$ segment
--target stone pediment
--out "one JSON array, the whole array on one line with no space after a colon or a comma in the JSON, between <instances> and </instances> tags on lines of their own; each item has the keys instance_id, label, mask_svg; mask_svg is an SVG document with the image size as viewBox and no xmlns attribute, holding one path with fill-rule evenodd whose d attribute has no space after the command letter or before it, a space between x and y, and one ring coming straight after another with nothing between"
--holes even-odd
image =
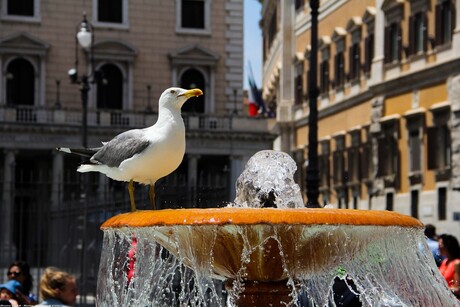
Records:
<instances>
[{"instance_id":1,"label":"stone pediment","mask_svg":"<svg viewBox=\"0 0 460 307\"><path fill-rule=\"evenodd\" d=\"M49 48L51 48L49 44L25 32L17 33L0 39L0 53L24 54L35 55L39 55L44 56Z\"/></svg>"},{"instance_id":2,"label":"stone pediment","mask_svg":"<svg viewBox=\"0 0 460 307\"><path fill-rule=\"evenodd\" d=\"M138 50L133 46L129 43L119 40L102 39L104 40L99 40L95 42L93 47L95 59L107 59L120 60L133 61L136 56L138 55Z\"/></svg>"},{"instance_id":3,"label":"stone pediment","mask_svg":"<svg viewBox=\"0 0 460 307\"><path fill-rule=\"evenodd\" d=\"M346 29L348 32L352 32L361 27L362 23L362 21L361 17L355 16L349 20L347 24Z\"/></svg>"},{"instance_id":4,"label":"stone pediment","mask_svg":"<svg viewBox=\"0 0 460 307\"><path fill-rule=\"evenodd\" d=\"M346 30L341 27L336 27L334 30L332 37L332 41L336 42L337 41L344 38L345 37L347 33Z\"/></svg>"},{"instance_id":5,"label":"stone pediment","mask_svg":"<svg viewBox=\"0 0 460 307\"><path fill-rule=\"evenodd\" d=\"M375 7L367 7L362 17L362 21L365 23L369 23L370 21L375 19L376 11Z\"/></svg>"},{"instance_id":6,"label":"stone pediment","mask_svg":"<svg viewBox=\"0 0 460 307\"><path fill-rule=\"evenodd\" d=\"M219 55L199 45L192 45L180 49L176 51L169 54L169 57L173 65L185 64L189 64L209 66L215 66L217 63L220 57Z\"/></svg>"},{"instance_id":7,"label":"stone pediment","mask_svg":"<svg viewBox=\"0 0 460 307\"><path fill-rule=\"evenodd\" d=\"M329 47L331 43L331 38L328 36L321 36L318 41L318 47L319 49L323 49Z\"/></svg>"},{"instance_id":8,"label":"stone pediment","mask_svg":"<svg viewBox=\"0 0 460 307\"><path fill-rule=\"evenodd\" d=\"M385 0L382 5L381 7L382 11L386 12L387 11L393 9L397 7L400 7L404 4L404 0Z\"/></svg>"}]
</instances>

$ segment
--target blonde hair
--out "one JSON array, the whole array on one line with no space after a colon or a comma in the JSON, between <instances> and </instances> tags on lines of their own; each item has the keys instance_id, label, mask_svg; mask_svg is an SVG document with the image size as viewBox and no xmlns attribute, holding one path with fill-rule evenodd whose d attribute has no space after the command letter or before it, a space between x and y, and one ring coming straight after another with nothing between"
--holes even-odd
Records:
<instances>
[{"instance_id":1,"label":"blonde hair","mask_svg":"<svg viewBox=\"0 0 460 307\"><path fill-rule=\"evenodd\" d=\"M59 290L63 290L67 284L69 280L73 280L76 278L69 274L54 267L49 267L45 269L45 270L40 280L40 297L44 300L51 298L57 298Z\"/></svg>"}]
</instances>

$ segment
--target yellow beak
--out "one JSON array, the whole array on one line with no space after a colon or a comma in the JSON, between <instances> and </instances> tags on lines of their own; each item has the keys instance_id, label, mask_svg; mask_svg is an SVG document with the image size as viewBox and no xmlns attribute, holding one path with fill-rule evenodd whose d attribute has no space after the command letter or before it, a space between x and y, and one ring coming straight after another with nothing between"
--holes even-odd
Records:
<instances>
[{"instance_id":1,"label":"yellow beak","mask_svg":"<svg viewBox=\"0 0 460 307\"><path fill-rule=\"evenodd\" d=\"M179 97L181 96L185 96L187 99L193 97L193 96L197 97L204 94L203 93L201 89L195 88L196 89L191 89L179 95Z\"/></svg>"}]
</instances>

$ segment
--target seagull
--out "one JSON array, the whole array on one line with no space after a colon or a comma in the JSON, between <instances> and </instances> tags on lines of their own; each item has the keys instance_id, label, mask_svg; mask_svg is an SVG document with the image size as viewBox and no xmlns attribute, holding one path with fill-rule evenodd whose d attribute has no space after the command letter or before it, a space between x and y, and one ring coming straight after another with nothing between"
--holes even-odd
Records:
<instances>
[{"instance_id":1,"label":"seagull","mask_svg":"<svg viewBox=\"0 0 460 307\"><path fill-rule=\"evenodd\" d=\"M90 148L74 149L61 147L56 149L63 152L89 157L89 161L82 163L76 171L81 172L100 172L113 179L119 181L129 182L128 189L132 211L136 211L133 182L149 185L149 197L152 209L155 209L155 196L154 185L157 180L173 172L181 164L185 151L185 126L181 114L181 107L189 98L202 95L202 90L196 88L188 90L175 87L171 87L163 92L159 100L159 109L157 122L152 126L142 129L134 129L123 132L107 142L102 142L103 146L98 148Z\"/></svg>"}]
</instances>

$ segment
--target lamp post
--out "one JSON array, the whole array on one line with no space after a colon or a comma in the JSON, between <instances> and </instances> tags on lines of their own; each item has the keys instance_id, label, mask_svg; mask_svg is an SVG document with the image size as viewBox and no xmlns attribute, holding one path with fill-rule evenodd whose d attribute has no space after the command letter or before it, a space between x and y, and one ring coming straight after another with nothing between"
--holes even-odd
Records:
<instances>
[{"instance_id":1,"label":"lamp post","mask_svg":"<svg viewBox=\"0 0 460 307\"><path fill-rule=\"evenodd\" d=\"M318 16L319 0L310 0L311 28L311 49L309 61L310 62L309 73L308 95L309 99L309 123L308 146L308 162L306 178L307 196L306 208L321 208L318 201L319 193L319 178L318 155L318 121L317 100L319 93L317 82L317 61L318 39Z\"/></svg>"},{"instance_id":2,"label":"lamp post","mask_svg":"<svg viewBox=\"0 0 460 307\"><path fill-rule=\"evenodd\" d=\"M76 35L75 52L75 67L70 69L68 73L71 83L80 85L80 89L82 106L82 145L85 149L87 146L87 133L88 93L90 89L90 83L95 83L93 61L93 49L94 35L91 26L86 17L86 13L83 13L83 19L79 26L79 29ZM83 75L78 75L78 45L88 52L91 63L91 72Z\"/></svg>"},{"instance_id":3,"label":"lamp post","mask_svg":"<svg viewBox=\"0 0 460 307\"><path fill-rule=\"evenodd\" d=\"M86 18L86 13L83 13L83 19L78 27L75 39L75 67L70 69L68 73L71 83L80 85L80 89L82 108L82 145L84 149L88 147L87 119L88 111L88 93L90 89L90 84L96 82L99 76L94 70L93 56L94 32L91 25ZM82 229L83 233L81 243L80 267L81 273L80 292L82 295L82 300L80 303L86 304L86 256L85 252L86 248L87 219L88 211L88 180L86 176L83 176L81 183L81 200L83 208L82 217ZM88 64L88 57L90 62L90 71L80 75L78 73L78 62L79 46L86 51L86 59L85 63Z\"/></svg>"}]
</instances>

